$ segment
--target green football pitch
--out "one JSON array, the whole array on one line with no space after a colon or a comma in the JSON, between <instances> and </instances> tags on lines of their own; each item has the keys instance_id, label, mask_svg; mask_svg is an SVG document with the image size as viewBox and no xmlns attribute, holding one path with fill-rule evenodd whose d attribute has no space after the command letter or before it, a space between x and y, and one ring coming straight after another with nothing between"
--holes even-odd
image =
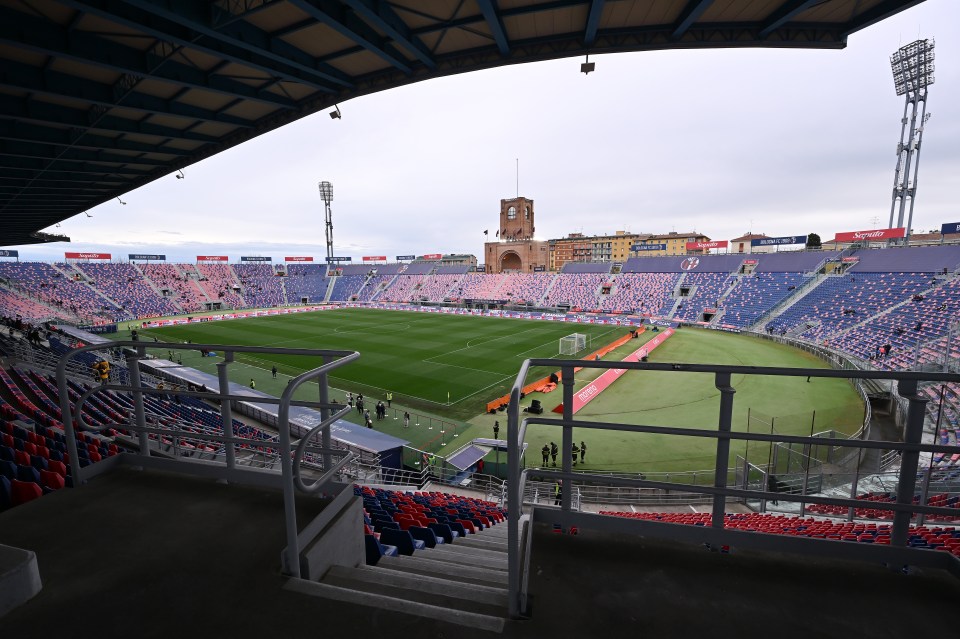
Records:
<instances>
[{"instance_id":1,"label":"green football pitch","mask_svg":"<svg viewBox=\"0 0 960 639\"><path fill-rule=\"evenodd\" d=\"M557 357L559 338L577 332L591 336L590 351L606 345L628 332L622 327L351 308L320 312L174 326L142 332L161 341L351 350L359 351L361 359L337 370L330 380L334 396L343 402L346 392L364 392L370 407L388 391L393 392L393 406L386 420L374 422L377 429L410 441L414 448L445 454L476 437L492 437L494 421L500 421L500 438L506 435L506 413L484 414L485 403L508 393L524 359ZM853 433L863 420L863 405L853 386L845 380L734 376L735 397L734 428L803 435L830 429ZM710 374L630 371L619 379L577 414L580 419L715 429L720 398ZM587 442L588 453L580 469L625 472L673 472L712 469L715 442L690 438L577 429L573 440ZM827 364L797 349L742 335L683 328L651 354L650 361L824 368ZM238 384L256 380L257 389L279 396L290 377L321 364L302 357L266 355L239 357L230 375ZM539 465L542 444L561 439L560 429L535 424L527 431L528 465ZM214 374L220 358L204 357L192 351L182 351L183 364ZM648 333L607 355L605 359L620 360L652 335ZM548 394L533 393L523 400L539 399L548 411L561 401L559 390ZM751 446L749 458L765 461L769 447ZM577 374L577 388L598 376L597 370ZM527 380L543 378L555 368L533 370ZM411 428L402 427L402 410L412 413ZM731 455L744 454L744 444L731 443ZM278 367L278 379L271 378L270 367ZM300 396L315 400L315 389ZM151 353L166 358L166 351L153 349ZM487 468L493 470L495 455L490 455ZM355 412L350 420L361 421Z\"/></svg>"}]
</instances>

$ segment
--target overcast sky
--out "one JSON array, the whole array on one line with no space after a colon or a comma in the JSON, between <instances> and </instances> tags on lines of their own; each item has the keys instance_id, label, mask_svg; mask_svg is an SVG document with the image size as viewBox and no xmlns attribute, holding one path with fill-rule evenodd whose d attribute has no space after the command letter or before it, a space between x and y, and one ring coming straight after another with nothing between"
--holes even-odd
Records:
<instances>
[{"instance_id":1,"label":"overcast sky","mask_svg":"<svg viewBox=\"0 0 960 639\"><path fill-rule=\"evenodd\" d=\"M960 1L930 0L851 36L841 51L755 49L668 51L592 56L597 70L587 77L578 71L582 58L518 65L424 82L343 102L341 121L320 112L187 168L184 181L170 175L123 196L126 206L113 201L47 230L71 236L73 243L20 247L22 259L62 260L64 251L101 251L125 259L128 253L166 253L168 260L191 261L202 254L269 255L279 262L287 255L325 256L324 213L316 183L332 181L335 255L349 256L445 253L473 253L482 260L483 229L498 229L499 200L516 196L519 159L519 194L535 200L536 232L541 240L582 233L698 231L714 239L729 239L750 231L776 236L819 233L826 241L836 232L887 227L903 104L894 89L888 56L899 47L920 38L936 38L936 72L928 109L934 115L925 129L913 229L925 231L960 218Z\"/></svg>"}]
</instances>

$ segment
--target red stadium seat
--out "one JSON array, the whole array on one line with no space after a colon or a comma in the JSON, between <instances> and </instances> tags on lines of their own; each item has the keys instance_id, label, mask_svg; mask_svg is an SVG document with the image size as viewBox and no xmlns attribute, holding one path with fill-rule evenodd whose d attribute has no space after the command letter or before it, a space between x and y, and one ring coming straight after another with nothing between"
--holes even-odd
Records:
<instances>
[{"instance_id":1,"label":"red stadium seat","mask_svg":"<svg viewBox=\"0 0 960 639\"><path fill-rule=\"evenodd\" d=\"M11 501L14 506L20 505L26 503L42 496L43 492L40 486L32 482L25 482L17 480L11 480Z\"/></svg>"}]
</instances>

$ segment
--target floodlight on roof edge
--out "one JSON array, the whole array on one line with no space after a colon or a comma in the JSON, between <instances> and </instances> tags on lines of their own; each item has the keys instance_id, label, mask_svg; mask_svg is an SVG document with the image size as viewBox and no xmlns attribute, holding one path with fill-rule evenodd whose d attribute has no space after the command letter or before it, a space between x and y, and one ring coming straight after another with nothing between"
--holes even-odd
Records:
<instances>
[{"instance_id":1,"label":"floodlight on roof edge","mask_svg":"<svg viewBox=\"0 0 960 639\"><path fill-rule=\"evenodd\" d=\"M182 169L178 169L178 173L175 175L176 179L185 179L185 175L183 173Z\"/></svg>"},{"instance_id":2,"label":"floodlight on roof edge","mask_svg":"<svg viewBox=\"0 0 960 639\"><path fill-rule=\"evenodd\" d=\"M120 203L122 205L126 205L127 203L123 201L120 197L121 196L117 196L116 198ZM89 214L88 217L90 217Z\"/></svg>"},{"instance_id":3,"label":"floodlight on roof edge","mask_svg":"<svg viewBox=\"0 0 960 639\"><path fill-rule=\"evenodd\" d=\"M334 111L329 112L329 116L333 119L341 119L342 115L339 109L338 105L335 104L335 108Z\"/></svg>"},{"instance_id":4,"label":"floodlight on roof edge","mask_svg":"<svg viewBox=\"0 0 960 639\"><path fill-rule=\"evenodd\" d=\"M897 96L906 95L903 115L901 119L901 137L896 151L897 159L889 220L889 227L894 229L894 213L897 212L896 228L905 227L906 232L902 242L907 245L910 237L918 176L919 156L923 131L930 116L926 111L928 99L928 87L934 83L935 57L933 39L916 40L900 48L890 56L890 62ZM906 226L904 220L907 199L911 200Z\"/></svg>"}]
</instances>

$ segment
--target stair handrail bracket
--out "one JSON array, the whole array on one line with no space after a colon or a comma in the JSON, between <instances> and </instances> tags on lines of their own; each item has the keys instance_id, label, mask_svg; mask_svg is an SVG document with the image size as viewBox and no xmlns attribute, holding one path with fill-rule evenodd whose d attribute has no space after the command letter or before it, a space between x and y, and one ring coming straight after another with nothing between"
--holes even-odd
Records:
<instances>
[{"instance_id":1,"label":"stair handrail bracket","mask_svg":"<svg viewBox=\"0 0 960 639\"><path fill-rule=\"evenodd\" d=\"M527 606L526 564L530 559L528 544L521 546L520 529L524 485L528 478L563 482L559 506L530 504L526 524L543 523L609 532L622 532L709 544L713 546L732 545L831 556L843 556L868 561L885 561L891 565L917 565L945 569L960 577L960 561L948 553L924 552L908 547L908 524L916 513L941 516L955 513L953 509L912 503L921 453L960 454L960 445L923 444L921 437L927 399L917 392L918 381L960 382L959 374L915 371L852 370L584 360L525 359L511 391L508 409L508 612L513 619L524 616ZM775 500L839 506L847 508L877 507L876 502L855 498L773 492L769 486L758 487L729 481L728 462L732 440L839 447L854 450L872 449L900 451L901 461L896 503L882 505L893 513L892 543L869 548L828 543L824 540L778 536L771 542L765 536L725 527L725 506L728 499ZM900 395L909 402L903 441L879 441L861 436L823 437L740 431L732 428L737 386L757 375L858 380L867 379L897 380ZM520 456L527 426L536 424L559 428L562 432L561 451L571 450L574 428L643 433L712 439L716 442L713 483L707 484L662 482L639 476L615 477L573 470L571 454L562 455L562 468L525 468ZM624 369L650 371L663 374L690 373L711 374L718 392L716 424L696 428L579 420L573 415L575 370L578 366L588 373L590 369ZM577 511L573 495L578 480L635 488L698 493L712 497L711 523L706 526L682 526ZM531 367L560 365L563 396L562 417L523 416L520 404L521 390Z\"/></svg>"},{"instance_id":2,"label":"stair handrail bracket","mask_svg":"<svg viewBox=\"0 0 960 639\"><path fill-rule=\"evenodd\" d=\"M349 412L349 408L330 401L328 379L331 372L358 359L360 352L346 350L306 349L169 342L145 342L134 340L120 340L106 344L91 344L72 349L60 357L56 370L57 387L71 470L76 486L120 463L166 469L231 481L249 480L254 483L281 486L283 494L287 541L283 562L285 571L293 577L300 577L299 545L295 506L296 491L312 496L327 487L344 467L359 458L356 453L332 447L330 426ZM144 404L144 395L169 395L172 391L143 385L140 361L147 358L147 348L173 351L186 350L215 350L223 353L224 359L218 366L218 389L214 392L176 390L176 394L219 402L223 419L223 433L189 433L192 438L214 441L223 445L225 453L223 464L179 458L175 461L159 458L151 454L150 435L162 432L153 424L149 424ZM230 406L235 402L250 402L278 405L278 443L274 444L282 466L280 475L261 470L242 470L236 467L235 446L245 441L234 437ZM322 364L289 380L280 398L254 392L246 388L231 390L227 369L237 354L265 354L320 359ZM69 363L83 352L124 349L129 376L129 384L105 384L82 392L75 406L71 405L67 373ZM76 430L101 430L113 426L133 430L139 441L139 454L126 453L116 457L122 461L80 467L76 437ZM93 427L85 422L82 413L83 405L92 394L107 390L130 392L133 402L133 413L130 423ZM290 410L292 406L319 409L321 422L310 427L297 425L296 439L291 431ZM323 474L311 484L305 482L302 473L302 462L309 446L310 453L320 453ZM294 392L303 385L316 380L319 388L318 402L293 398ZM319 435L321 441L318 447L309 443Z\"/></svg>"}]
</instances>

